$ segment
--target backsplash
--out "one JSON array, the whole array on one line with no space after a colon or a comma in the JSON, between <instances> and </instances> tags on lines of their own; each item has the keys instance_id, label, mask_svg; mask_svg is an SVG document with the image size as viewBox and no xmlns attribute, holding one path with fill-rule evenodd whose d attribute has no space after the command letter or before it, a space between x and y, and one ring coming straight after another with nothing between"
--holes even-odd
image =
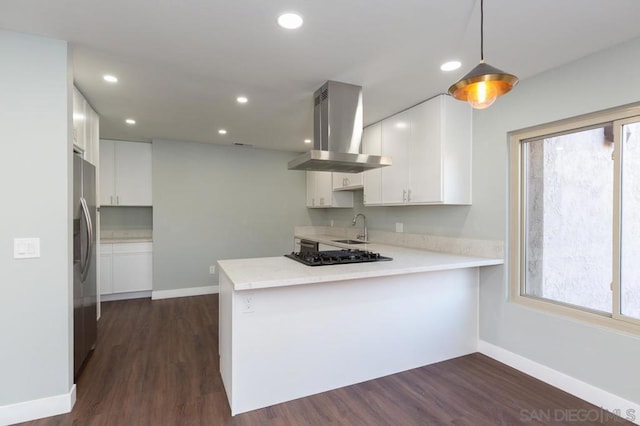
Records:
<instances>
[{"instance_id":1,"label":"backsplash","mask_svg":"<svg viewBox=\"0 0 640 426\"><path fill-rule=\"evenodd\" d=\"M504 258L504 241L498 240L487 240L438 236L423 234L401 233L369 229L369 241L384 244L435 251L445 253L494 258ZM326 235L349 239L355 239L361 228L347 227L349 228L321 226L296 226L294 231L296 235Z\"/></svg>"},{"instance_id":2,"label":"backsplash","mask_svg":"<svg viewBox=\"0 0 640 426\"><path fill-rule=\"evenodd\" d=\"M102 232L106 231L123 230L153 230L153 212L152 207L110 207L104 206L100 208L100 228Z\"/></svg>"}]
</instances>

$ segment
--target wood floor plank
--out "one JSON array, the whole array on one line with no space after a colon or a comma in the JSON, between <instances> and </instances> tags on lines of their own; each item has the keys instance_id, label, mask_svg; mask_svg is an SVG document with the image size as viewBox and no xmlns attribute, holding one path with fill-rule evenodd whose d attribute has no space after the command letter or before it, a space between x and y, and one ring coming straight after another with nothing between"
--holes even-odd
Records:
<instances>
[{"instance_id":1,"label":"wood floor plank","mask_svg":"<svg viewBox=\"0 0 640 426\"><path fill-rule=\"evenodd\" d=\"M480 354L474 354L231 417L219 369L218 346L218 296L211 295L156 301L141 299L103 303L96 351L88 361L77 384L77 402L71 413L25 423L44 426L75 425L107 426L136 425L323 426L328 425L366 426L377 425L409 426L414 425L511 425L578 424L561 419L570 410L584 410L590 413L601 413L597 407ZM596 421L579 424L632 424L605 414Z\"/></svg>"}]
</instances>

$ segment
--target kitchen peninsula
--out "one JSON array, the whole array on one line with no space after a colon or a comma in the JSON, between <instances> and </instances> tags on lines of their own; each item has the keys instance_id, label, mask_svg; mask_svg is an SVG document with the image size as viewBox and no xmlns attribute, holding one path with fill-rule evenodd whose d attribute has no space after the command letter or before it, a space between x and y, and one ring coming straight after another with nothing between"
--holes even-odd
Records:
<instances>
[{"instance_id":1,"label":"kitchen peninsula","mask_svg":"<svg viewBox=\"0 0 640 426\"><path fill-rule=\"evenodd\" d=\"M365 248L392 257L393 261L310 267L283 256L251 259L220 260L220 314L219 331L220 369L233 415L468 354L476 351L478 323L478 267L502 264L504 259L464 256L379 244L367 244Z\"/></svg>"}]
</instances>

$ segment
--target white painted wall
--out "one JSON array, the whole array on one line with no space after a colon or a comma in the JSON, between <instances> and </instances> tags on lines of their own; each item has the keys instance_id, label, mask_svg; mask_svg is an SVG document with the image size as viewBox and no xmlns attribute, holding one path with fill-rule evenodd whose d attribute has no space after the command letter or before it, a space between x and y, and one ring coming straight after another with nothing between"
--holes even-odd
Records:
<instances>
[{"instance_id":1,"label":"white painted wall","mask_svg":"<svg viewBox=\"0 0 640 426\"><path fill-rule=\"evenodd\" d=\"M0 393L0 415L2 406L69 393L73 385L72 256L71 202L72 197L71 98L72 77L69 66L67 42L0 30L0 145L0 184L2 196L0 212ZM13 241L15 237L41 237L41 257L37 259L13 260Z\"/></svg>"},{"instance_id":2,"label":"white painted wall","mask_svg":"<svg viewBox=\"0 0 640 426\"><path fill-rule=\"evenodd\" d=\"M209 275L209 265L216 265L216 260L249 257L279 256L292 251L294 225L310 224L310 218L321 214L305 208L305 185L304 172L287 170L287 162L297 154L277 151L196 143L153 140L153 147L153 288L154 292L217 285L218 275Z\"/></svg>"},{"instance_id":3,"label":"white painted wall","mask_svg":"<svg viewBox=\"0 0 640 426\"><path fill-rule=\"evenodd\" d=\"M405 232L426 233L440 235L507 240L507 186L508 154L507 133L514 130L640 101L640 38L523 81L510 93L497 101L491 108L474 112L473 183L473 206L362 207L361 195L356 197L354 209L325 212L323 217L314 220L314 225L326 225L333 218L336 226L348 226L355 212L364 212L372 229L394 230L394 222L404 222ZM626 334L529 309L508 302L507 265L480 268L480 339L515 353L636 403L640 403L640 381L637 361L640 357L640 336Z\"/></svg>"},{"instance_id":4,"label":"white painted wall","mask_svg":"<svg viewBox=\"0 0 640 426\"><path fill-rule=\"evenodd\" d=\"M507 132L552 121L640 101L640 38L631 42L618 46L524 81L512 93L497 101L492 108L477 112L474 118L474 183L476 190L472 212L473 220L465 223L465 232L471 232L482 217L487 218L485 228L496 238L507 238ZM626 334L526 308L507 302L507 282L504 267L485 268L481 273L480 338L486 341L636 403L640 403L640 381L637 361L640 357L640 336ZM494 200L494 205L482 205L476 210L475 200Z\"/></svg>"}]
</instances>

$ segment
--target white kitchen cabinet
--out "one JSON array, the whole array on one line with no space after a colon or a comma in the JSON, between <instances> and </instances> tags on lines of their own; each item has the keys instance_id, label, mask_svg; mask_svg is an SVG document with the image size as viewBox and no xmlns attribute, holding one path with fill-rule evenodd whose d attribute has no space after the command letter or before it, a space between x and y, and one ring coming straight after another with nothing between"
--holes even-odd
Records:
<instances>
[{"instance_id":1,"label":"white kitchen cabinet","mask_svg":"<svg viewBox=\"0 0 640 426\"><path fill-rule=\"evenodd\" d=\"M306 183L307 191L306 204L308 208L349 208L353 207L353 193L346 191L333 192L333 181L332 172L306 171Z\"/></svg>"},{"instance_id":2,"label":"white kitchen cabinet","mask_svg":"<svg viewBox=\"0 0 640 426\"><path fill-rule=\"evenodd\" d=\"M95 110L87 103L85 109L86 118L85 131L85 159L99 169L99 117Z\"/></svg>"},{"instance_id":3,"label":"white kitchen cabinet","mask_svg":"<svg viewBox=\"0 0 640 426\"><path fill-rule=\"evenodd\" d=\"M100 246L100 294L113 294L113 281L112 264L113 252L113 244L109 243L101 243Z\"/></svg>"},{"instance_id":4,"label":"white kitchen cabinet","mask_svg":"<svg viewBox=\"0 0 640 426\"><path fill-rule=\"evenodd\" d=\"M100 175L100 201L102 206L152 206L152 145L147 143L107 140L100 140L100 156L101 160Z\"/></svg>"},{"instance_id":5,"label":"white kitchen cabinet","mask_svg":"<svg viewBox=\"0 0 640 426\"><path fill-rule=\"evenodd\" d=\"M332 177L333 190L336 191L357 190L363 188L363 173L343 173L333 172Z\"/></svg>"},{"instance_id":6,"label":"white kitchen cabinet","mask_svg":"<svg viewBox=\"0 0 640 426\"><path fill-rule=\"evenodd\" d=\"M83 153L84 159L98 168L99 162L99 116L87 101L79 90L74 85L73 90L73 142L75 150Z\"/></svg>"},{"instance_id":7,"label":"white kitchen cabinet","mask_svg":"<svg viewBox=\"0 0 640 426\"><path fill-rule=\"evenodd\" d=\"M86 100L76 87L74 85L73 90L73 145L79 150L83 152L85 151L86 141L86 111L85 111L87 104Z\"/></svg>"},{"instance_id":8,"label":"white kitchen cabinet","mask_svg":"<svg viewBox=\"0 0 640 426\"><path fill-rule=\"evenodd\" d=\"M104 295L145 291L152 291L152 242L138 242L136 243L101 243L101 294Z\"/></svg>"},{"instance_id":9,"label":"white kitchen cabinet","mask_svg":"<svg viewBox=\"0 0 640 426\"><path fill-rule=\"evenodd\" d=\"M384 156L388 156L392 158L392 165L381 169L381 182L382 204L402 204L407 202L407 194L410 184L409 156L410 152L409 144L411 143L411 117L410 110L406 110L382 121L382 151Z\"/></svg>"},{"instance_id":10,"label":"white kitchen cabinet","mask_svg":"<svg viewBox=\"0 0 640 426\"><path fill-rule=\"evenodd\" d=\"M363 199L364 205L380 205L382 202L382 183L381 178L383 169L379 168L366 171L362 173L363 177ZM382 126L380 122L367 127L363 131L363 138L362 142L363 146L363 153L374 155L382 155L382 135L381 130Z\"/></svg>"},{"instance_id":11,"label":"white kitchen cabinet","mask_svg":"<svg viewBox=\"0 0 640 426\"><path fill-rule=\"evenodd\" d=\"M445 95L441 95L382 121L381 154L392 157L392 166L381 169L381 205L438 204L471 204L471 157L472 151L471 124L471 109L467 104L456 101ZM368 199L366 204L373 204Z\"/></svg>"}]
</instances>

